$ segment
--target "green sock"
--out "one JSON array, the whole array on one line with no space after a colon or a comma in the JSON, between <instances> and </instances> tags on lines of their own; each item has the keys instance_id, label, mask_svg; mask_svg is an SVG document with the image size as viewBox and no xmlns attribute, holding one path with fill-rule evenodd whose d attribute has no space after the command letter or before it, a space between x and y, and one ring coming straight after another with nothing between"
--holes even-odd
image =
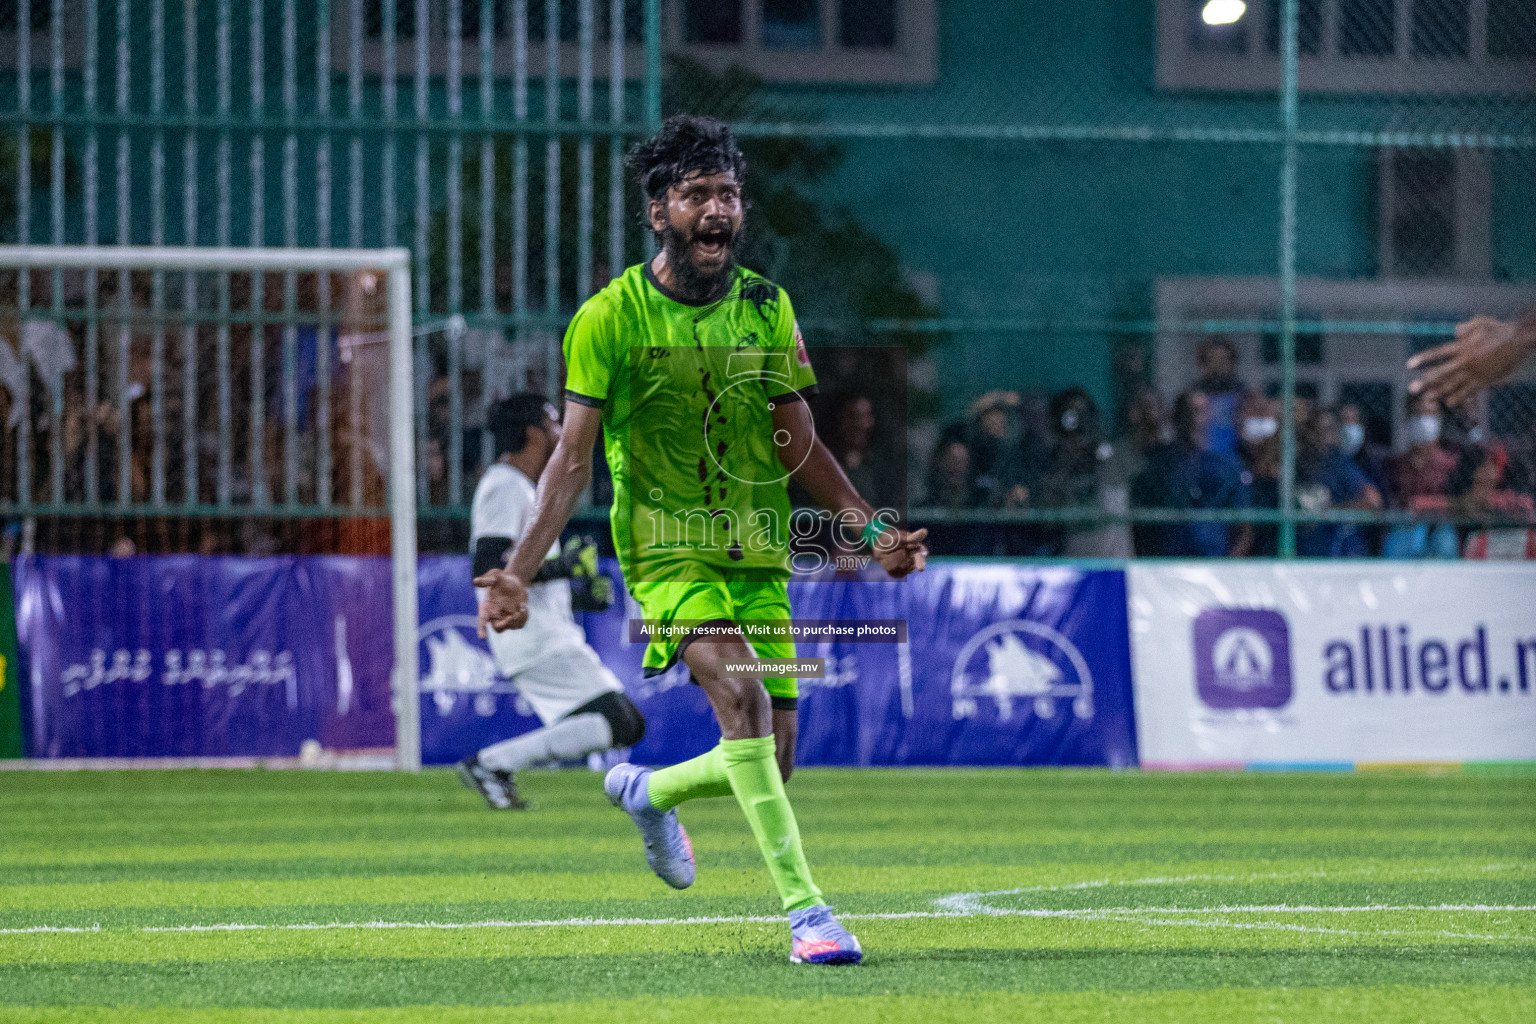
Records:
<instances>
[{"instance_id":1,"label":"green sock","mask_svg":"<svg viewBox=\"0 0 1536 1024\"><path fill-rule=\"evenodd\" d=\"M706 753L684 762L653 772L648 781L648 793L651 804L655 809L665 811L691 799L733 796L733 791L727 777L721 747L717 745Z\"/></svg>"},{"instance_id":2,"label":"green sock","mask_svg":"<svg viewBox=\"0 0 1536 1024\"><path fill-rule=\"evenodd\" d=\"M805 860L795 817L786 796L775 756L774 736L734 740L722 740L717 749L721 752L725 773L756 838L786 910L804 909L822 902L822 894L813 881Z\"/></svg>"}]
</instances>

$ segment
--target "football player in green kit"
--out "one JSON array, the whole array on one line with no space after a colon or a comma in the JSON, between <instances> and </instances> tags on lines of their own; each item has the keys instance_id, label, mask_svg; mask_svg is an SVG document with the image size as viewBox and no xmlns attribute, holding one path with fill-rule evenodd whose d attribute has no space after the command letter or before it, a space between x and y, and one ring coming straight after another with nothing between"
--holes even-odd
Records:
<instances>
[{"instance_id":1,"label":"football player in green kit","mask_svg":"<svg viewBox=\"0 0 1536 1024\"><path fill-rule=\"evenodd\" d=\"M747 818L789 916L793 963L858 963L859 942L836 921L811 876L783 783L793 766L798 682L793 678L727 678L726 664L756 658L795 657L794 641L748 640L739 624L788 620L790 478L872 548L875 559L895 578L924 568L926 531L906 532L880 521L817 437L804 397L814 393L815 377L787 295L772 282L735 264L734 249L743 224L745 162L727 126L707 117L677 116L630 152L628 163L648 201L647 220L662 246L654 259L630 268L582 305L565 334L566 412L563 436L540 481L535 516L507 563L475 580L489 591L480 620L495 629L518 628L526 614L526 589L590 481L594 446L601 428L614 485L611 519L615 548L628 585L646 620L677 629L652 632L644 663L648 672L664 671L681 659L710 700L723 736L716 748L690 761L655 771L630 764L615 766L604 780L607 793L641 828L650 865L667 884L683 889L695 880L695 858L674 808L689 799L734 795Z\"/></svg>"}]
</instances>

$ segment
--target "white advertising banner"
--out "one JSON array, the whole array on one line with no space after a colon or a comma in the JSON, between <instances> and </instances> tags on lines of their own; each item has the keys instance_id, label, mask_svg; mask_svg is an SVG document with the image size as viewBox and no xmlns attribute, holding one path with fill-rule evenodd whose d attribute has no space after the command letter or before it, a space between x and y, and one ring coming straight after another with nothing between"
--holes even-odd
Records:
<instances>
[{"instance_id":1,"label":"white advertising banner","mask_svg":"<svg viewBox=\"0 0 1536 1024\"><path fill-rule=\"evenodd\" d=\"M1128 603L1140 763L1150 767L1282 766L1319 767L1367 762L1536 760L1536 565L1475 563L1294 563L1174 562L1133 564L1128 568Z\"/></svg>"}]
</instances>

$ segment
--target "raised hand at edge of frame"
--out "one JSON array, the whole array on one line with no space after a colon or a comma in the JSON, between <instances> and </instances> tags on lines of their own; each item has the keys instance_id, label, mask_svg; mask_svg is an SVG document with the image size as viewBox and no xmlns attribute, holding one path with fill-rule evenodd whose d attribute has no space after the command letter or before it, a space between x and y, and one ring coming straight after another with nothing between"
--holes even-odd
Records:
<instances>
[{"instance_id":1,"label":"raised hand at edge of frame","mask_svg":"<svg viewBox=\"0 0 1536 1024\"><path fill-rule=\"evenodd\" d=\"M1452 407L1464 404L1488 387L1507 379L1527 356L1536 351L1536 312L1513 322L1506 322L1485 316L1477 316L1456 326L1455 340L1418 353L1407 362L1409 370L1423 370L1409 385L1410 393L1424 395Z\"/></svg>"}]
</instances>

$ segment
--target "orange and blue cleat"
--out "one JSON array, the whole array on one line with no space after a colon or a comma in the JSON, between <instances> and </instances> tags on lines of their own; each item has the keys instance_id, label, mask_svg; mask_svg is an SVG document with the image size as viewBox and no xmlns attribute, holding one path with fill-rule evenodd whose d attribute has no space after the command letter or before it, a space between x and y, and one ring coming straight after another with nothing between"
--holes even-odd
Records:
<instances>
[{"instance_id":1,"label":"orange and blue cleat","mask_svg":"<svg viewBox=\"0 0 1536 1024\"><path fill-rule=\"evenodd\" d=\"M796 964L858 964L862 958L862 951L857 938L847 931L833 916L831 906L817 905L789 913L792 941L790 960Z\"/></svg>"}]
</instances>

